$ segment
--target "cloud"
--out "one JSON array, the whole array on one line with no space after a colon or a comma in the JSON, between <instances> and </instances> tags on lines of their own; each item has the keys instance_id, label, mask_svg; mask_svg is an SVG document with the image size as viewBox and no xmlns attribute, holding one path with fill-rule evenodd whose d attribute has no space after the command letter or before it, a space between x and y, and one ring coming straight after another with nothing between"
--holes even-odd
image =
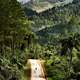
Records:
<instances>
[{"instance_id":1,"label":"cloud","mask_svg":"<svg viewBox=\"0 0 80 80\"><path fill-rule=\"evenodd\" d=\"M25 3L31 0L17 0L17 1Z\"/></svg>"}]
</instances>

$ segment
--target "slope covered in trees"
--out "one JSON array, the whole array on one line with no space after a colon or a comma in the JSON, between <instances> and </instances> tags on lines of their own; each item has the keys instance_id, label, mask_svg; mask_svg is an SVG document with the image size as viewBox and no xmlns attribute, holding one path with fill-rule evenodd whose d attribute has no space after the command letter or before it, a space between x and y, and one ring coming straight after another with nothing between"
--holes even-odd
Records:
<instances>
[{"instance_id":1,"label":"slope covered in trees","mask_svg":"<svg viewBox=\"0 0 80 80\"><path fill-rule=\"evenodd\" d=\"M41 59L45 60L45 66L48 80L79 80L80 78L80 66L79 68L80 62L80 9L79 11L80 5L80 0L74 0L73 3L68 4L64 6L56 7L45 11L41 13L36 13L36 12L26 8L22 9L21 4L19 3L15 0L4 0L6 1L1 0L0 3L0 45L0 80L26 80L24 73L26 74L27 70L24 69L25 64L26 66L27 59Z\"/></svg>"},{"instance_id":2,"label":"slope covered in trees","mask_svg":"<svg viewBox=\"0 0 80 80\"><path fill-rule=\"evenodd\" d=\"M79 66L80 56L79 58L80 53L79 55L80 49L80 37L79 39L80 35L80 9L79 11L80 5L80 1L78 0L74 0L73 3L71 3L67 5L59 7L53 8L38 14L39 13L34 12L29 10L29 14L28 13L27 8L24 9L28 18L28 19L33 21L33 25L32 29L37 35L39 39L38 40L39 42L42 46L42 48L39 48L41 52L38 52L38 56L40 53L41 58L46 60L46 68L48 69L46 69L48 73L51 73L49 74L48 75L48 79L51 80L67 80L76 79L76 80L80 79L79 75L80 69L78 66ZM30 14L31 13L33 12L33 14ZM41 55L42 53L43 55L43 56Z\"/></svg>"}]
</instances>

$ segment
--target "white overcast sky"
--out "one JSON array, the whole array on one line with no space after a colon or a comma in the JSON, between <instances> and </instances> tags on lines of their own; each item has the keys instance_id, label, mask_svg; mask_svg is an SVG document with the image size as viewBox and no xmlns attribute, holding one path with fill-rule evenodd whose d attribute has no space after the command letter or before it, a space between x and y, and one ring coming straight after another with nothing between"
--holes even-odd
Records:
<instances>
[{"instance_id":1,"label":"white overcast sky","mask_svg":"<svg viewBox=\"0 0 80 80\"><path fill-rule=\"evenodd\" d=\"M16 1L22 2L23 1L23 3L30 1L30 0L18 0Z\"/></svg>"}]
</instances>

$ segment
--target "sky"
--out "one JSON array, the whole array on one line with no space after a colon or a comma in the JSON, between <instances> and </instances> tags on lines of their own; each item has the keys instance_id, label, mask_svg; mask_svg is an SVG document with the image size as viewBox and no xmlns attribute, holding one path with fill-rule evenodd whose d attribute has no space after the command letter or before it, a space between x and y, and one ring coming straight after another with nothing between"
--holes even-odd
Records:
<instances>
[{"instance_id":1,"label":"sky","mask_svg":"<svg viewBox=\"0 0 80 80\"><path fill-rule=\"evenodd\" d=\"M23 3L30 1L30 0L18 0L16 1L22 2L23 1Z\"/></svg>"}]
</instances>

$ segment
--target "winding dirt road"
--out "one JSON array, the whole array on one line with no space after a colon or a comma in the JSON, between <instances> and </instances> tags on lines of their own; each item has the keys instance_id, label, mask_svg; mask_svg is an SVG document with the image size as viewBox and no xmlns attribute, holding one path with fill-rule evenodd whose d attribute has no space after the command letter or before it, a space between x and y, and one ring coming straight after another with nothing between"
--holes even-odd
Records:
<instances>
[{"instance_id":1,"label":"winding dirt road","mask_svg":"<svg viewBox=\"0 0 80 80\"><path fill-rule=\"evenodd\" d=\"M29 58L28 63L30 63L31 67L31 76L30 80L47 80L45 76L45 72L44 68L43 61L40 60L30 59Z\"/></svg>"}]
</instances>

